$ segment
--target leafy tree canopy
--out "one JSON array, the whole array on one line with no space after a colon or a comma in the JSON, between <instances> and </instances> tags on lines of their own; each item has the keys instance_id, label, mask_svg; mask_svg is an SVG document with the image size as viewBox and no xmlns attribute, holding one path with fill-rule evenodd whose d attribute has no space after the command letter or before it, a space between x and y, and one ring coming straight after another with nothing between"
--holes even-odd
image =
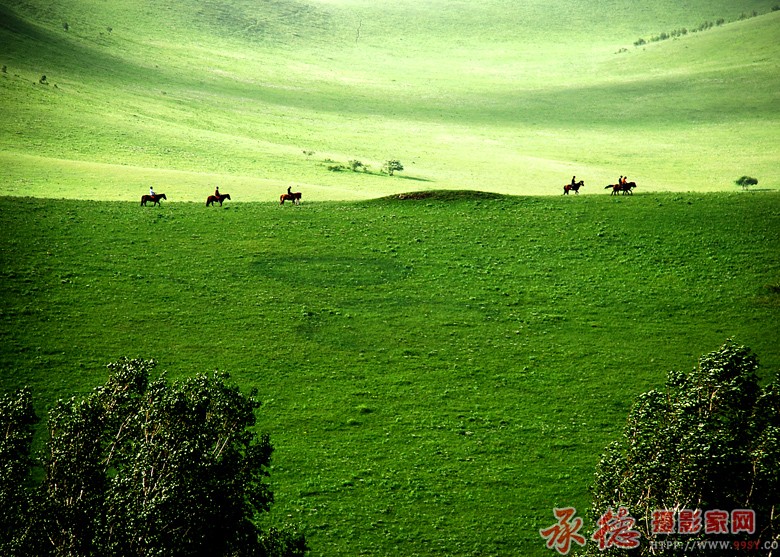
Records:
<instances>
[{"instance_id":1,"label":"leafy tree canopy","mask_svg":"<svg viewBox=\"0 0 780 557\"><path fill-rule=\"evenodd\" d=\"M748 349L729 341L718 350L701 358L699 367L690 373L670 372L664 389L650 391L640 396L631 410L622 438L608 447L597 466L591 514L594 523L610 508L627 507L641 534L641 548L632 551L632 555L683 555L683 547L650 550L651 541L677 539L672 535L652 535L653 510L716 510L753 509L756 519L756 531L748 539L764 542L780 539L780 420L780 381L776 375L764 388L758 382L756 358ZM734 547L719 552L714 548L708 549L707 555L734 555ZM681 535L681 540L709 539L702 530L698 535ZM587 554L602 555L595 544L588 544Z\"/></svg>"},{"instance_id":2,"label":"leafy tree canopy","mask_svg":"<svg viewBox=\"0 0 780 557\"><path fill-rule=\"evenodd\" d=\"M403 171L404 168L401 162L397 160L389 160L384 163L383 170L393 177L395 171Z\"/></svg>"},{"instance_id":3,"label":"leafy tree canopy","mask_svg":"<svg viewBox=\"0 0 780 557\"><path fill-rule=\"evenodd\" d=\"M740 185L743 189L747 189L749 186L758 184L758 179L745 175L735 180L735 184Z\"/></svg>"},{"instance_id":4,"label":"leafy tree canopy","mask_svg":"<svg viewBox=\"0 0 780 557\"><path fill-rule=\"evenodd\" d=\"M273 497L266 482L272 449L269 438L252 433L258 403L255 392L245 397L224 373L203 374L170 384L164 376L150 380L155 361L126 359L109 365L109 381L83 398L61 399L50 412L48 427L50 438L39 463L43 469L43 481L31 482L30 446L35 419L29 389L0 400L0 421L6 437L0 441L0 453L5 463L0 471L0 533L0 553L7 555L93 555L120 556L185 555L297 557L307 553L303 535L273 529L263 532L256 524L257 517L271 507Z\"/></svg>"}]
</instances>

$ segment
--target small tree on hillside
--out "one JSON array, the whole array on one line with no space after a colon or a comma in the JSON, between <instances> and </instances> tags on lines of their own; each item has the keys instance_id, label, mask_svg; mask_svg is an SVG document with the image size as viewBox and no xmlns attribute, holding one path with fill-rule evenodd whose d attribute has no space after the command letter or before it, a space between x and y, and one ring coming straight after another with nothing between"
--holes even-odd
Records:
<instances>
[{"instance_id":1,"label":"small tree on hillside","mask_svg":"<svg viewBox=\"0 0 780 557\"><path fill-rule=\"evenodd\" d=\"M749 186L758 184L758 179L748 176L743 176L735 180L735 184L741 186L743 190L747 190Z\"/></svg>"},{"instance_id":2,"label":"small tree on hillside","mask_svg":"<svg viewBox=\"0 0 780 557\"><path fill-rule=\"evenodd\" d=\"M718 350L701 358L699 367L689 374L670 372L664 389L650 391L640 396L631 410L622 438L608 447L597 467L591 514L594 524L610 509L625 507L636 521L634 528L640 532L640 548L632 551L630 555L684 555L685 542L678 547L651 548L652 541L713 539L703 527L690 534L660 534L653 530L657 511L671 511L678 527L681 511L700 512L699 517L704 525L706 511L748 509L755 512L755 533L743 534L738 539L758 540L762 543L780 540L780 381L776 375L765 388L758 385L756 357L747 349L729 341ZM734 545L726 549L707 548L707 556L734 555ZM598 545L592 542L586 548L586 555L613 554L615 550L599 551Z\"/></svg>"},{"instance_id":3,"label":"small tree on hillside","mask_svg":"<svg viewBox=\"0 0 780 557\"><path fill-rule=\"evenodd\" d=\"M50 438L42 462L44 478L25 500L4 480L0 501L11 501L12 516L4 518L3 554L48 556L71 555L137 556L180 555L297 557L306 554L304 537L275 530L263 532L255 524L256 515L269 510L273 497L266 482L272 448L268 438L251 432L259 404L252 393L248 398L228 382L228 374L201 375L171 384L164 378L149 380L154 361L125 360L111 364L108 382L82 399L60 400L51 411L48 426ZM2 431L15 430L25 443L25 423L31 422L23 391L17 400L2 401ZM21 477L17 468L29 465L22 449L10 450L14 477Z\"/></svg>"},{"instance_id":4,"label":"small tree on hillside","mask_svg":"<svg viewBox=\"0 0 780 557\"><path fill-rule=\"evenodd\" d=\"M354 172L356 172L367 167L360 161L358 160L351 160L349 161L348 162L349 168Z\"/></svg>"},{"instance_id":5,"label":"small tree on hillside","mask_svg":"<svg viewBox=\"0 0 780 557\"><path fill-rule=\"evenodd\" d=\"M393 176L395 171L403 171L404 168L400 161L396 160L387 160L383 167L384 171L391 176Z\"/></svg>"}]
</instances>

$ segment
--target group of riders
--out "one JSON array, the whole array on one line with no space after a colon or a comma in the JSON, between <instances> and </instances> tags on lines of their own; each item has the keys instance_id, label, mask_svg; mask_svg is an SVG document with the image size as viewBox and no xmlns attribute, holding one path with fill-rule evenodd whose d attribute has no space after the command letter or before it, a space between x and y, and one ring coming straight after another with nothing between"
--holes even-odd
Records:
<instances>
[{"instance_id":1,"label":"group of riders","mask_svg":"<svg viewBox=\"0 0 780 557\"><path fill-rule=\"evenodd\" d=\"M632 194L632 189L637 186L635 182L629 182L627 176L621 175L616 184L610 184L605 187L605 189L612 189L611 195L616 195L619 193L628 194ZM580 187L584 186L584 180L577 181L576 176L573 176L570 183L565 185L563 193L567 196L570 191L574 191L577 195Z\"/></svg>"},{"instance_id":2,"label":"group of riders","mask_svg":"<svg viewBox=\"0 0 780 557\"><path fill-rule=\"evenodd\" d=\"M148 196L142 196L142 205L146 205L146 201L151 201L158 205L160 199L167 199L164 194L157 194L154 190L153 186L150 186ZM300 203L301 196L301 192L292 192L291 186L288 186L286 194L282 194L280 201L283 203L284 200L290 200L296 203ZM229 194L221 194L217 185L214 194L207 199L207 205L209 205L215 201L220 203L221 206L223 200L230 199Z\"/></svg>"}]
</instances>

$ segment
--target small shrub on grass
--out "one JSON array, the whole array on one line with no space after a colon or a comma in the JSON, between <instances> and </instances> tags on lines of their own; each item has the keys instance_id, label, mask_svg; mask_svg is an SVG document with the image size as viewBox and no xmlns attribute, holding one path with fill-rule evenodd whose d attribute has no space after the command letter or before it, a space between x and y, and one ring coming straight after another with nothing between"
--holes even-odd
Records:
<instances>
[{"instance_id":1,"label":"small shrub on grass","mask_svg":"<svg viewBox=\"0 0 780 557\"><path fill-rule=\"evenodd\" d=\"M389 160L384 164L383 169L388 175L393 176L395 171L403 171L404 168L400 161L396 160Z\"/></svg>"},{"instance_id":2,"label":"small shrub on grass","mask_svg":"<svg viewBox=\"0 0 780 557\"><path fill-rule=\"evenodd\" d=\"M365 168L365 166L361 161L357 160L350 160L348 163L350 169L354 172L356 172L360 170Z\"/></svg>"},{"instance_id":3,"label":"small shrub on grass","mask_svg":"<svg viewBox=\"0 0 780 557\"><path fill-rule=\"evenodd\" d=\"M743 190L749 189L749 186L758 184L758 179L745 175L735 180L735 184L741 186Z\"/></svg>"}]
</instances>

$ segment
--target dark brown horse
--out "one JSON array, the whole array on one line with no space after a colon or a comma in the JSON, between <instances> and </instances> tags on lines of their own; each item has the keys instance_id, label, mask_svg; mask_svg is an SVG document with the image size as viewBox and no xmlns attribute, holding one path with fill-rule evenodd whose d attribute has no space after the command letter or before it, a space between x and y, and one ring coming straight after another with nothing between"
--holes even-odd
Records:
<instances>
[{"instance_id":1,"label":"dark brown horse","mask_svg":"<svg viewBox=\"0 0 780 557\"><path fill-rule=\"evenodd\" d=\"M607 185L604 189L612 188L612 191L610 195L617 195L622 192L623 195L632 195L632 189L636 187L636 182L628 182L624 184L613 184Z\"/></svg>"},{"instance_id":2,"label":"dark brown horse","mask_svg":"<svg viewBox=\"0 0 780 557\"><path fill-rule=\"evenodd\" d=\"M229 194L221 194L217 195L209 195L206 201L206 206L210 206L217 202L222 206L223 201L231 199Z\"/></svg>"},{"instance_id":3,"label":"dark brown horse","mask_svg":"<svg viewBox=\"0 0 780 557\"><path fill-rule=\"evenodd\" d=\"M584 180L579 181L574 184L566 184L563 189L563 194L568 195L570 191L574 191L576 195L578 194L580 187L584 187Z\"/></svg>"},{"instance_id":4,"label":"dark brown horse","mask_svg":"<svg viewBox=\"0 0 780 557\"><path fill-rule=\"evenodd\" d=\"M142 195L141 200L141 206L146 206L147 202L151 201L155 205L160 205L160 200L167 199L166 195L163 193L152 195Z\"/></svg>"},{"instance_id":5,"label":"dark brown horse","mask_svg":"<svg viewBox=\"0 0 780 557\"><path fill-rule=\"evenodd\" d=\"M290 194L285 193L280 196L280 204L283 205L285 200L291 201L295 204L300 204L302 194L299 192L295 192Z\"/></svg>"}]
</instances>

